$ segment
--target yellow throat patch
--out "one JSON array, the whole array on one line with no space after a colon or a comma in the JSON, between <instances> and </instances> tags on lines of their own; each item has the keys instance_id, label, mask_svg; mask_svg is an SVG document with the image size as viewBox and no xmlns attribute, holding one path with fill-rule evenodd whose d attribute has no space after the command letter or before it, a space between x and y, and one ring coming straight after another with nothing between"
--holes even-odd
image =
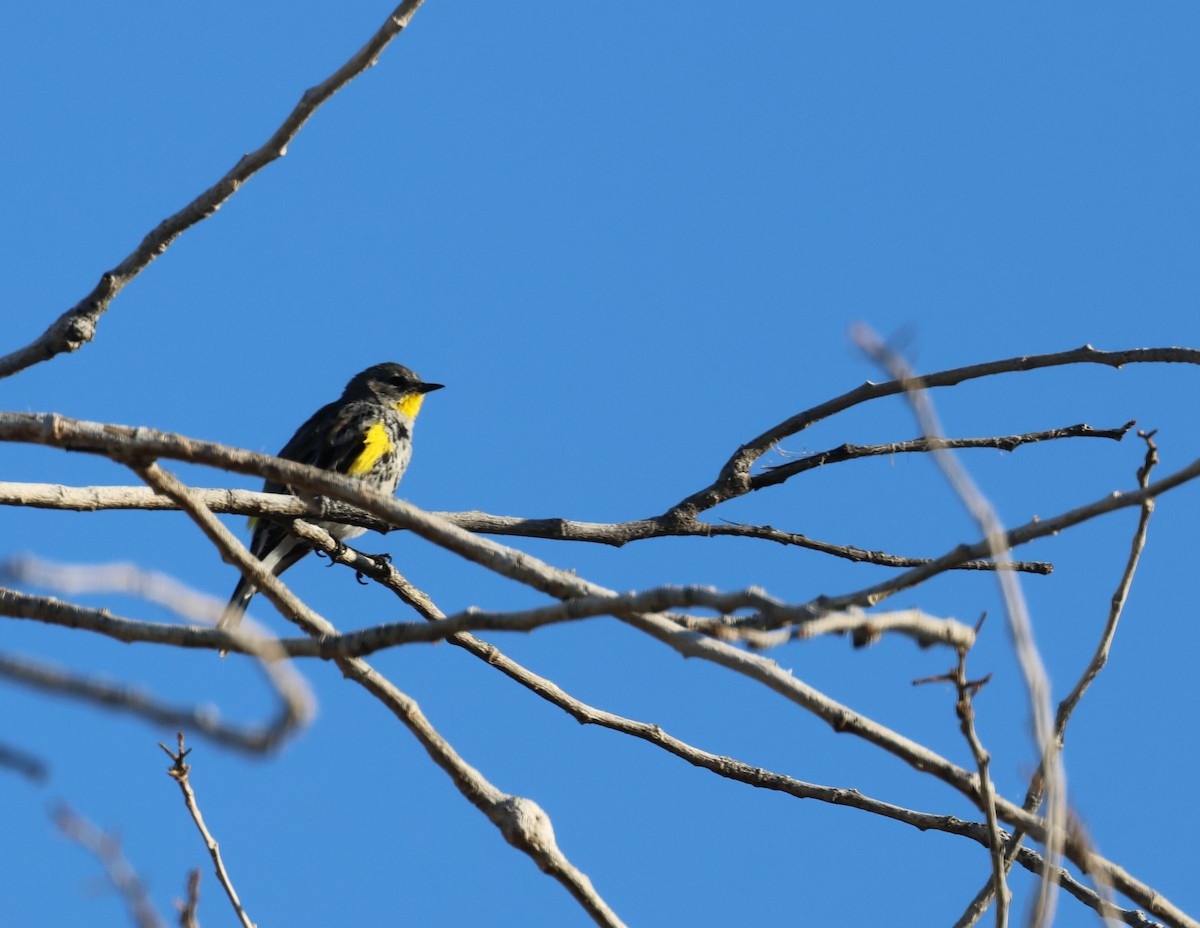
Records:
<instances>
[{"instance_id":1,"label":"yellow throat patch","mask_svg":"<svg viewBox=\"0 0 1200 928\"><path fill-rule=\"evenodd\" d=\"M350 465L346 472L348 476L360 476L370 473L381 458L392 451L393 445L383 422L375 422L367 431L364 437L363 449Z\"/></svg>"},{"instance_id":2,"label":"yellow throat patch","mask_svg":"<svg viewBox=\"0 0 1200 928\"><path fill-rule=\"evenodd\" d=\"M415 419L420 411L425 395L421 393L413 393L407 395L398 402L394 408L402 414L410 418Z\"/></svg>"}]
</instances>

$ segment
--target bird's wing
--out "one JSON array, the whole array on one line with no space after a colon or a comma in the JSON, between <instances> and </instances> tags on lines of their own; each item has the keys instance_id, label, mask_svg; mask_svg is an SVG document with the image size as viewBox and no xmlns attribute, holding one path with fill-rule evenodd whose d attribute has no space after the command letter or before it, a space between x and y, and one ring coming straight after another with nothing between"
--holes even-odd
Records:
<instances>
[{"instance_id":1,"label":"bird's wing","mask_svg":"<svg viewBox=\"0 0 1200 928\"><path fill-rule=\"evenodd\" d=\"M344 473L364 449L366 429L371 423L369 403L332 403L320 409L302 425L279 453L279 457L337 472ZM265 492L291 492L290 487L268 480L263 487Z\"/></svg>"}]
</instances>

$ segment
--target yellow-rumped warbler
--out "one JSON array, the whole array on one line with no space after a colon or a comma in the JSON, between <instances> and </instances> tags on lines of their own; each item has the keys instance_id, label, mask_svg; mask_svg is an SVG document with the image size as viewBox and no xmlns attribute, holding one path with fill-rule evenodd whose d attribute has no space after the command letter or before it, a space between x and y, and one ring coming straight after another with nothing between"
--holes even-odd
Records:
<instances>
[{"instance_id":1,"label":"yellow-rumped warbler","mask_svg":"<svg viewBox=\"0 0 1200 928\"><path fill-rule=\"evenodd\" d=\"M298 429L277 456L359 478L363 483L382 492L394 493L411 457L413 425L426 393L442 388L441 384L425 383L411 369L395 363L383 363L368 368L351 379L339 399L321 408ZM275 576L280 574L313 549L294 535L285 524L258 517L251 520L253 535L250 550ZM258 587L242 576L219 622L219 629L238 624ZM318 522L340 541L364 534L364 528L337 523ZM263 492L290 493L292 488L269 480L264 483Z\"/></svg>"}]
</instances>

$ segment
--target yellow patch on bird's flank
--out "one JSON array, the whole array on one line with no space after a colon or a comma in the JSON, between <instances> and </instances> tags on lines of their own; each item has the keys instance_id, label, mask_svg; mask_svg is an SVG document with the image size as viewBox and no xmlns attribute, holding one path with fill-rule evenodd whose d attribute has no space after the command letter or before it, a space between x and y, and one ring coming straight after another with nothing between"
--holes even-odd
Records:
<instances>
[{"instance_id":1,"label":"yellow patch on bird's flank","mask_svg":"<svg viewBox=\"0 0 1200 928\"><path fill-rule=\"evenodd\" d=\"M419 412L424 399L424 394L420 393L412 393L403 397L394 407L398 412L411 418L415 419Z\"/></svg>"},{"instance_id":2,"label":"yellow patch on bird's flank","mask_svg":"<svg viewBox=\"0 0 1200 928\"><path fill-rule=\"evenodd\" d=\"M346 473L350 476L362 476L370 472L382 457L392 451L393 445L383 422L376 422L366 432L363 449L350 465Z\"/></svg>"}]
</instances>

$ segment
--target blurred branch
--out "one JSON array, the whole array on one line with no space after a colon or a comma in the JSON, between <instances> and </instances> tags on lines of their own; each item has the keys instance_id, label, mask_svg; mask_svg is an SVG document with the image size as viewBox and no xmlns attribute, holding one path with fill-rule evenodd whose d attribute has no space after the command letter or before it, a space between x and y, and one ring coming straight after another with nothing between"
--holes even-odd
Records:
<instances>
[{"instance_id":1,"label":"blurred branch","mask_svg":"<svg viewBox=\"0 0 1200 928\"><path fill-rule=\"evenodd\" d=\"M95 826L64 804L60 804L53 814L55 823L62 834L92 854L102 866L109 881L119 894L138 928L165 928L165 922L152 903L143 881L121 851L119 840Z\"/></svg>"},{"instance_id":2,"label":"blurred branch","mask_svg":"<svg viewBox=\"0 0 1200 928\"><path fill-rule=\"evenodd\" d=\"M1046 807L1044 844L1047 864L1030 921L1031 928L1039 928L1052 922L1054 909L1054 875L1066 836L1066 781L1059 754L1053 749L1050 682L1033 634L1032 621L1017 577L1006 572L997 576L1010 635L1027 690L1035 744L1044 774ZM990 558L998 560L1008 555L1009 546L1005 530L996 510L952 452L936 450L933 458L946 481L983 534ZM923 432L936 437L943 432L930 396L905 359L864 324L855 329L855 339L861 349L906 386L904 394ZM1007 904L1003 865L998 844L993 849L993 878L997 887L997 924L1007 920ZM986 795L987 783L981 784Z\"/></svg>"},{"instance_id":3,"label":"blurred branch","mask_svg":"<svg viewBox=\"0 0 1200 928\"><path fill-rule=\"evenodd\" d=\"M185 761L185 757L192 751L184 748L184 734L180 731L177 736L178 751L173 752L160 742L159 747L172 758L173 764L168 770L168 775L179 785L186 806L212 858L218 880L224 889L237 916L244 928L256 928L246 912L228 874L221 856L218 843L207 829L189 780L190 766Z\"/></svg>"},{"instance_id":4,"label":"blurred branch","mask_svg":"<svg viewBox=\"0 0 1200 928\"><path fill-rule=\"evenodd\" d=\"M227 746L258 753L272 750L297 729L308 725L314 714L314 699L306 681L289 663L280 659L286 656L272 638L253 635L250 627L233 631L244 651L260 658L259 666L280 700L280 710L266 726L235 726L222 723L214 707L177 708L166 706L134 688L86 678L22 658L19 669L0 664L0 673L21 677L25 683L128 711L154 722L199 733ZM88 594L116 592L150 601L189 621L213 623L224 605L213 597L201 593L164 574L145 570L132 564L74 565L57 564L27 556L18 556L0 562L0 578L46 587L63 592ZM140 623L114 616L107 610L92 610L51 599L31 597L0 588L0 614L25 613L15 616L101 632L122 641L155 641L196 646L192 628L154 623Z\"/></svg>"},{"instance_id":5,"label":"blurred branch","mask_svg":"<svg viewBox=\"0 0 1200 928\"><path fill-rule=\"evenodd\" d=\"M7 768L35 782L43 782L47 779L49 774L47 765L39 758L32 754L11 746L0 744L0 767Z\"/></svg>"},{"instance_id":6,"label":"blurred branch","mask_svg":"<svg viewBox=\"0 0 1200 928\"><path fill-rule=\"evenodd\" d=\"M297 727L298 721L287 707L268 726L239 726L222 721L215 705L172 706L136 687L70 672L59 667L29 658L0 654L0 677L52 695L72 698L138 717L158 726L181 727L202 735L223 746L253 753L265 753L277 747L283 738Z\"/></svg>"},{"instance_id":7,"label":"blurred branch","mask_svg":"<svg viewBox=\"0 0 1200 928\"><path fill-rule=\"evenodd\" d=\"M308 89L278 129L260 148L244 156L216 183L179 211L162 222L142 240L138 247L119 264L104 274L91 292L58 319L38 338L28 345L0 358L0 379L64 352L73 352L92 340L99 320L122 289L160 255L187 229L212 215L253 175L285 154L290 143L318 108L344 86L372 65L387 46L408 24L424 0L404 0L366 44L343 65L321 83Z\"/></svg>"},{"instance_id":8,"label":"blurred branch","mask_svg":"<svg viewBox=\"0 0 1200 928\"><path fill-rule=\"evenodd\" d=\"M199 869L194 869L189 872L188 880L186 886L187 895L185 900L176 900L176 907L179 912L179 922L180 928L200 928L198 914L199 896L201 873Z\"/></svg>"}]
</instances>

